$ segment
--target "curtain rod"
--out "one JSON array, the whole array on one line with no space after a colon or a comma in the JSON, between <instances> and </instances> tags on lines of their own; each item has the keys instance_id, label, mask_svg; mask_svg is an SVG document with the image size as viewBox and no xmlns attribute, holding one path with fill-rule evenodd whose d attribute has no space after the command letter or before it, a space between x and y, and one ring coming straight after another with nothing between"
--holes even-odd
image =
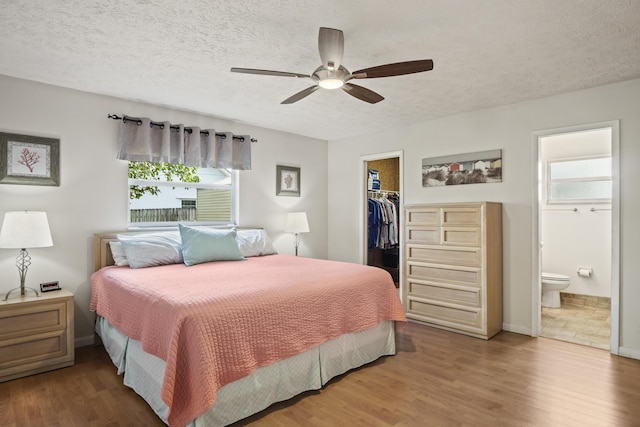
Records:
<instances>
[{"instance_id":1,"label":"curtain rod","mask_svg":"<svg viewBox=\"0 0 640 427\"><path fill-rule=\"evenodd\" d=\"M108 114L108 118L116 120L123 120L124 122L129 121L135 121L139 127L143 122L139 119L129 118L125 117L121 117L115 114ZM150 126L156 126L164 128L164 123L155 122L150 120ZM224 139L226 139L226 134L216 133L216 136L220 136ZM184 130L191 134L193 130L191 128L185 127ZM237 139L243 141L244 141L244 137L234 136L233 139ZM170 125L170 129L179 129L179 126ZM200 131L201 134L209 135L209 132L205 130L206 131ZM251 138L251 142L257 143L259 141L255 138Z\"/></svg>"}]
</instances>

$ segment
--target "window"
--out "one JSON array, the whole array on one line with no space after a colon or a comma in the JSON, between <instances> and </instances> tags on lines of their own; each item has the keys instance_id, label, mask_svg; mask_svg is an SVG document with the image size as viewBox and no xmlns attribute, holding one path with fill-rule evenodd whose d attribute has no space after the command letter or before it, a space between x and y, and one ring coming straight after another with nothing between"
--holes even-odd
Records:
<instances>
[{"instance_id":1,"label":"window","mask_svg":"<svg viewBox=\"0 0 640 427\"><path fill-rule=\"evenodd\" d=\"M196 203L196 199L182 199L181 202L181 206L183 209L188 208L193 208L195 209L197 205Z\"/></svg>"},{"instance_id":2,"label":"window","mask_svg":"<svg viewBox=\"0 0 640 427\"><path fill-rule=\"evenodd\" d=\"M612 168L611 155L586 158L574 159L551 160L547 162L547 203L611 203L612 191Z\"/></svg>"},{"instance_id":3,"label":"window","mask_svg":"<svg viewBox=\"0 0 640 427\"><path fill-rule=\"evenodd\" d=\"M224 169L187 167L183 165L173 165L165 163L129 162L129 223L138 226L174 225L178 222L222 223L227 224L232 223L234 218L233 203L234 172Z\"/></svg>"}]
</instances>

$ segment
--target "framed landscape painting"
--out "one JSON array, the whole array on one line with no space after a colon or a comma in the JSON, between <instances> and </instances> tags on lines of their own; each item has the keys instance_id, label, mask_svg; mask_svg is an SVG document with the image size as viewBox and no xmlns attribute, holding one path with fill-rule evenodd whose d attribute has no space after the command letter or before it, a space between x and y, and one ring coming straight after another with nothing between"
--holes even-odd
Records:
<instances>
[{"instance_id":1,"label":"framed landscape painting","mask_svg":"<svg viewBox=\"0 0 640 427\"><path fill-rule=\"evenodd\" d=\"M422 183L423 187L432 187L450 185L487 183L502 182L502 149L488 151L477 152L431 158L423 158L422 163Z\"/></svg>"}]
</instances>

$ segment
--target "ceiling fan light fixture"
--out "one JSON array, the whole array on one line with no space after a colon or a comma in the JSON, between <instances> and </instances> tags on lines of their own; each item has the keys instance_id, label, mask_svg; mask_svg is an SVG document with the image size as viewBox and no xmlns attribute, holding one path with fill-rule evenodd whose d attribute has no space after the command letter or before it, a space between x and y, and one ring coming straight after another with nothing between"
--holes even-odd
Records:
<instances>
[{"instance_id":1,"label":"ceiling fan light fixture","mask_svg":"<svg viewBox=\"0 0 640 427\"><path fill-rule=\"evenodd\" d=\"M342 79L332 78L329 78L321 80L318 83L320 87L331 90L340 88L344 85L344 81Z\"/></svg>"},{"instance_id":2,"label":"ceiling fan light fixture","mask_svg":"<svg viewBox=\"0 0 640 427\"><path fill-rule=\"evenodd\" d=\"M319 31L318 42L318 47L322 64L310 75L280 71L244 68L231 68L231 72L285 77L308 78L313 80L314 84L282 101L281 104L291 104L304 98L321 88L331 90L342 88L346 93L362 101L373 104L383 101L384 97L370 89L350 83L354 79L363 79L398 76L429 71L433 69L433 61L429 59L406 61L365 68L352 73L341 64L344 51L344 36L342 31L322 26Z\"/></svg>"}]
</instances>

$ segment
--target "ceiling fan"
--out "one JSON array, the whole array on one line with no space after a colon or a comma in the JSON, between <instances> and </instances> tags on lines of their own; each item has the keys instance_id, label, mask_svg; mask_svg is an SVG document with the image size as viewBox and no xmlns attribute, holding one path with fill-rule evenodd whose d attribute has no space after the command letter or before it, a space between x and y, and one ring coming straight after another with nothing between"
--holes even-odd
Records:
<instances>
[{"instance_id":1,"label":"ceiling fan","mask_svg":"<svg viewBox=\"0 0 640 427\"><path fill-rule=\"evenodd\" d=\"M341 88L347 93L363 101L373 104L381 101L385 98L373 91L361 86L350 83L351 79L360 79L386 77L402 75L429 71L433 69L433 63L432 59L408 61L377 66L356 71L352 73L341 64L344 51L344 36L342 31L336 29L321 27L319 31L318 43L320 56L322 63L311 75L289 72L244 68L231 68L231 72L285 77L306 78L313 80L315 84L297 93L281 102L281 104L291 104L300 100L311 94L321 87L327 89L336 89Z\"/></svg>"}]
</instances>

